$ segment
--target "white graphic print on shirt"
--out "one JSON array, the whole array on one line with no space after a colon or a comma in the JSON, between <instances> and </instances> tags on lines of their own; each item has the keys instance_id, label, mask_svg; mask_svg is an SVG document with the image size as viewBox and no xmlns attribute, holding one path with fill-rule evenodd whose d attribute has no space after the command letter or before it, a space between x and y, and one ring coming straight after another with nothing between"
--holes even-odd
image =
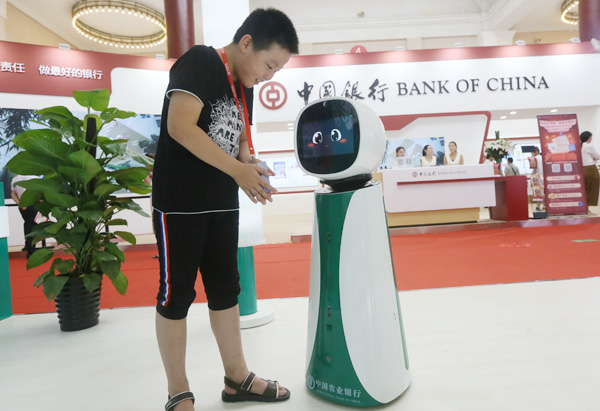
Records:
<instances>
[{"instance_id":1,"label":"white graphic print on shirt","mask_svg":"<svg viewBox=\"0 0 600 411\"><path fill-rule=\"evenodd\" d=\"M211 115L211 121L208 134L220 148L233 157L237 157L239 153L239 137L243 129L243 124L240 117L238 107L233 98L224 97L213 104L211 104L212 108Z\"/></svg>"}]
</instances>

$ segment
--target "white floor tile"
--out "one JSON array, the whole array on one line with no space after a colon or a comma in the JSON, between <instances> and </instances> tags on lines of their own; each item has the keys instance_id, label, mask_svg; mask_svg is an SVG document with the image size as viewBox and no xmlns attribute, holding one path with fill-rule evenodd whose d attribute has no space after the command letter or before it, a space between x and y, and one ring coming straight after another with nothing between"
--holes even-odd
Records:
<instances>
[{"instance_id":1,"label":"white floor tile","mask_svg":"<svg viewBox=\"0 0 600 411\"><path fill-rule=\"evenodd\" d=\"M399 399L379 409L421 411L596 411L600 409L600 278L588 279L410 291L400 293L412 378L411 388ZM166 383L154 335L154 307L102 310L100 324L92 329L70 333L59 332L56 314L18 315L0 322L0 410L99 410L162 410L166 401ZM248 364L258 375L279 380L293 392L289 402L267 406L274 410L330 410L347 408L313 397L304 387L307 316L307 298L267 300L275 310L275 320L267 325L242 332ZM205 304L195 304L188 318L188 375L197 399L196 410L248 409L263 410L264 404L223 404L220 399L223 373L216 345L211 333Z\"/></svg>"}]
</instances>

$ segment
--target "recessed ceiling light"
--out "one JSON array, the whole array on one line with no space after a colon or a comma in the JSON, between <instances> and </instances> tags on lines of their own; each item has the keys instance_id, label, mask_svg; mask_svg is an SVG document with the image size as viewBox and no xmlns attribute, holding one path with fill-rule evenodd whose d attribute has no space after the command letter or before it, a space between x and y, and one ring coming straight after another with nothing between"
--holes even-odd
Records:
<instances>
[{"instance_id":1,"label":"recessed ceiling light","mask_svg":"<svg viewBox=\"0 0 600 411\"><path fill-rule=\"evenodd\" d=\"M510 114L513 115L517 114L517 111L511 111Z\"/></svg>"},{"instance_id":2,"label":"recessed ceiling light","mask_svg":"<svg viewBox=\"0 0 600 411\"><path fill-rule=\"evenodd\" d=\"M501 116L500 119L505 119L508 117L506 116Z\"/></svg>"},{"instance_id":3,"label":"recessed ceiling light","mask_svg":"<svg viewBox=\"0 0 600 411\"><path fill-rule=\"evenodd\" d=\"M461 42L455 42L454 45L455 48L460 48L464 47L464 44Z\"/></svg>"},{"instance_id":4,"label":"recessed ceiling light","mask_svg":"<svg viewBox=\"0 0 600 411\"><path fill-rule=\"evenodd\" d=\"M527 44L525 40L518 40L514 43L518 46L525 46Z\"/></svg>"},{"instance_id":5,"label":"recessed ceiling light","mask_svg":"<svg viewBox=\"0 0 600 411\"><path fill-rule=\"evenodd\" d=\"M555 109L553 109L549 112L554 113L558 111L559 110Z\"/></svg>"}]
</instances>

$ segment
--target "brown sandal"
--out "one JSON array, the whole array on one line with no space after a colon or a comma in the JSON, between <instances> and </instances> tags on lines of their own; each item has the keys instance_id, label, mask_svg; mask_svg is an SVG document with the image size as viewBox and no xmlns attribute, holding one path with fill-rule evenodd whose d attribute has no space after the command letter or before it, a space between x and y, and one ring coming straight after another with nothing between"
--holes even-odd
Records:
<instances>
[{"instance_id":1,"label":"brown sandal","mask_svg":"<svg viewBox=\"0 0 600 411\"><path fill-rule=\"evenodd\" d=\"M226 377L224 379L225 385L233 389L237 390L237 394L227 394L224 389L222 392L222 401L227 402L256 401L259 402L275 402L284 401L290 398L290 391L285 387L286 394L282 396L279 395L279 383L276 381L265 380L268 384L266 390L261 394L255 394L250 392L253 383L256 377L254 373L250 372L242 383L237 383Z\"/></svg>"}]
</instances>

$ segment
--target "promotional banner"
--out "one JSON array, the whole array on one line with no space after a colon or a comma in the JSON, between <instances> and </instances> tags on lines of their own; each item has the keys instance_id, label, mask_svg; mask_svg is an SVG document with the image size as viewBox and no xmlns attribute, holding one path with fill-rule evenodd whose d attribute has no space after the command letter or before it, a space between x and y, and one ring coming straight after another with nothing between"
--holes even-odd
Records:
<instances>
[{"instance_id":1,"label":"promotional banner","mask_svg":"<svg viewBox=\"0 0 600 411\"><path fill-rule=\"evenodd\" d=\"M563 114L559 115L537 115L541 146L541 153L543 160L543 177L546 207L549 216L558 215L587 214L587 207L578 127L576 114Z\"/></svg>"}]
</instances>

